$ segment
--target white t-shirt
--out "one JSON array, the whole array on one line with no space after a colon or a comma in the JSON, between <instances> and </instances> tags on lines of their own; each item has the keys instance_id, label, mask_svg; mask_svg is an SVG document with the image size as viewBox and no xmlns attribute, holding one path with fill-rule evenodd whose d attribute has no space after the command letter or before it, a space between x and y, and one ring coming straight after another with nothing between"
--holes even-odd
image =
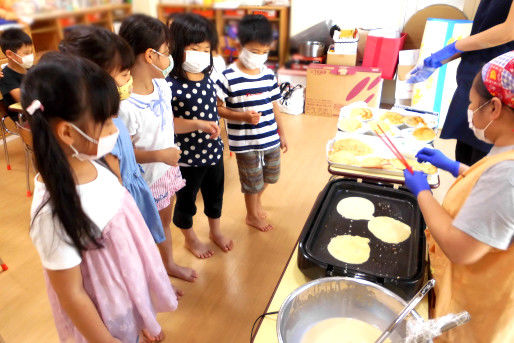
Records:
<instances>
[{"instance_id":1,"label":"white t-shirt","mask_svg":"<svg viewBox=\"0 0 514 343\"><path fill-rule=\"evenodd\" d=\"M38 214L37 211L49 196L44 183L37 180L38 174L35 179L35 185L31 211L32 224L30 234L32 240L40 256L44 268L51 270L60 270L73 268L81 263L81 258L79 253L73 245L57 216L53 216L50 203L45 204ZM76 186L85 213L98 228L102 231L118 212L121 206L121 202L125 191L114 174L104 167L92 162L98 171L96 179L88 183Z\"/></svg>"},{"instance_id":2,"label":"white t-shirt","mask_svg":"<svg viewBox=\"0 0 514 343\"><path fill-rule=\"evenodd\" d=\"M224 59L221 55L215 55L217 56L213 56L213 67L210 76L211 79L215 84L219 78L220 79L222 72L225 71L226 67L226 63Z\"/></svg>"},{"instance_id":3,"label":"white t-shirt","mask_svg":"<svg viewBox=\"0 0 514 343\"><path fill-rule=\"evenodd\" d=\"M167 83L164 79L153 79L154 90L151 94L143 95L132 93L128 99L122 101L120 105L119 116L125 124L128 130L135 148L150 151L166 149L175 146L174 141L174 135L173 114L171 106L172 96L171 90ZM164 163L157 162L141 164L144 171L143 177L148 184L151 185L164 175L171 167Z\"/></svg>"}]
</instances>

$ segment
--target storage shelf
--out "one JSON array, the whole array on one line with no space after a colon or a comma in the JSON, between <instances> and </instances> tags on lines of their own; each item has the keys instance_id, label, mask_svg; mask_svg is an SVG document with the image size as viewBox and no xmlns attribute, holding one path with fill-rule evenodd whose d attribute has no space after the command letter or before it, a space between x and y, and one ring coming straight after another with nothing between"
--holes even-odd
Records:
<instances>
[{"instance_id":1,"label":"storage shelf","mask_svg":"<svg viewBox=\"0 0 514 343\"><path fill-rule=\"evenodd\" d=\"M64 34L63 30L71 26L79 24L90 24L104 27L112 31L114 21L121 21L132 13L132 4L112 4L92 7L71 11L62 10L50 11L36 14L32 17L33 21L30 27L30 33L32 36L36 53L43 51L56 50Z\"/></svg>"},{"instance_id":2,"label":"storage shelf","mask_svg":"<svg viewBox=\"0 0 514 343\"><path fill-rule=\"evenodd\" d=\"M242 16L234 15L236 12L225 14L228 11L242 11L246 14L257 11L276 11L277 18L267 18L271 22L278 25L278 56L271 56L269 60L278 61L280 66L284 65L287 59L289 38L289 6L240 6L236 8L222 8L218 6L194 5L168 4L162 1L157 7L158 17L162 22L166 23L169 15L172 13L187 13L195 10L214 11L214 18L206 18L214 21L219 38L225 35L224 31L226 22L232 20L236 21L242 19ZM222 41L220 45L225 44Z\"/></svg>"}]
</instances>

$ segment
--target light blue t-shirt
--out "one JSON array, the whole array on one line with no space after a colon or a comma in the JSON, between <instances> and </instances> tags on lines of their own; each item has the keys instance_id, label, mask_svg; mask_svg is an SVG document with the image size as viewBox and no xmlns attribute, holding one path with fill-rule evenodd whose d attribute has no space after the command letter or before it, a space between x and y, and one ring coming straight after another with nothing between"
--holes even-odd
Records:
<instances>
[{"instance_id":1,"label":"light blue t-shirt","mask_svg":"<svg viewBox=\"0 0 514 343\"><path fill-rule=\"evenodd\" d=\"M453 222L454 226L476 239L486 244L499 249L504 250L508 249L513 240L514 232L514 160L507 160L497 164L485 171L479 179ZM510 150L514 150L514 145L502 147L493 147L490 152L489 156L505 152Z\"/></svg>"}]
</instances>

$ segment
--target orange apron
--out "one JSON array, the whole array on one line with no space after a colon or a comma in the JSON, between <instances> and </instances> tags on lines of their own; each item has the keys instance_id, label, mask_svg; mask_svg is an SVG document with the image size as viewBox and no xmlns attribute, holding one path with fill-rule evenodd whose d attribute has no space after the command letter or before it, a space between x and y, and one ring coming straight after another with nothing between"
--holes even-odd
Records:
<instances>
[{"instance_id":1,"label":"orange apron","mask_svg":"<svg viewBox=\"0 0 514 343\"><path fill-rule=\"evenodd\" d=\"M427 241L429 245L430 263L433 276L436 280L435 295L435 307L431 308L431 318L437 317L466 310L471 314L471 321L460 327L449 331L435 341L439 343L445 342L468 343L499 343L514 342L514 243L505 251L494 248L477 262L470 265L455 265L448 259L426 229ZM449 190L443 202L443 208L449 213L451 217L455 218L482 174L488 169L499 162L507 160L514 160L514 149L484 158L469 168L463 175L459 176Z\"/></svg>"}]
</instances>

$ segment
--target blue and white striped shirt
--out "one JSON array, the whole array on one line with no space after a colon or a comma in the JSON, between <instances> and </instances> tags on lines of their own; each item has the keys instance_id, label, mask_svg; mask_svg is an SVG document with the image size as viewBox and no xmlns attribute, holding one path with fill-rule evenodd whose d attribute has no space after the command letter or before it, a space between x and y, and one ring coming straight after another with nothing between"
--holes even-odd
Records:
<instances>
[{"instance_id":1,"label":"blue and white striped shirt","mask_svg":"<svg viewBox=\"0 0 514 343\"><path fill-rule=\"evenodd\" d=\"M224 101L230 110L243 112L252 110L262 113L258 125L226 119L230 150L236 153L255 151L262 151L274 148L280 145L280 140L273 110L273 102L280 99L280 93L277 82L273 71L264 66L259 74L255 75L251 75L241 72L234 62L225 70L217 81L217 94L220 99Z\"/></svg>"}]
</instances>

